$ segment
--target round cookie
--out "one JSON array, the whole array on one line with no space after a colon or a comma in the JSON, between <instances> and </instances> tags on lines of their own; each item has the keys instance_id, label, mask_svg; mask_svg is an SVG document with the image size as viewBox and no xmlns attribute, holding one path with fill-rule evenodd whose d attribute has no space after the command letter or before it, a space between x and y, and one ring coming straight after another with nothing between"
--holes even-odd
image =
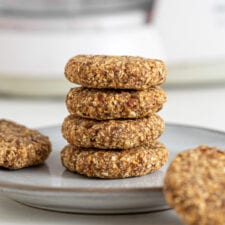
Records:
<instances>
[{"instance_id":1,"label":"round cookie","mask_svg":"<svg viewBox=\"0 0 225 225\"><path fill-rule=\"evenodd\" d=\"M110 120L100 121L88 119L77 117L73 115L66 117L62 125L62 134L69 144L74 145L80 147L89 148L112 149L127 149L135 147L146 144L156 139L163 133L165 125L163 121L158 115L154 114L150 117L139 119L131 120L133 119L125 120Z\"/></svg>"},{"instance_id":2,"label":"round cookie","mask_svg":"<svg viewBox=\"0 0 225 225\"><path fill-rule=\"evenodd\" d=\"M65 68L65 75L68 80L74 83L80 84L84 87L93 88L102 88L125 89L144 90L144 89L161 84L165 81L166 77L166 69L165 65L161 60L153 59L148 59L140 57L128 56L117 56L95 55L78 55L73 58L69 60Z\"/></svg>"},{"instance_id":3,"label":"round cookie","mask_svg":"<svg viewBox=\"0 0 225 225\"><path fill-rule=\"evenodd\" d=\"M0 120L0 167L12 169L18 169L31 166L38 165L44 162L49 155L51 151L51 144L48 138L37 131L29 129L24 126L15 123L15 122L4 120Z\"/></svg>"},{"instance_id":4,"label":"round cookie","mask_svg":"<svg viewBox=\"0 0 225 225\"><path fill-rule=\"evenodd\" d=\"M68 145L62 150L61 155L62 164L70 171L85 175L89 177L108 178L124 178L129 177L142 176L155 171L161 168L166 162L168 158L168 152L165 146L158 142L154 142L147 145L134 148L127 150L113 150L85 149Z\"/></svg>"},{"instance_id":5,"label":"round cookie","mask_svg":"<svg viewBox=\"0 0 225 225\"><path fill-rule=\"evenodd\" d=\"M166 101L166 95L162 88L158 87L154 87L144 91L124 90L100 89L76 88L72 88L69 92L67 96L66 103L68 111L75 116L79 116L83 118L88 118L100 120L112 119L129 118L140 118L148 116L160 110Z\"/></svg>"},{"instance_id":6,"label":"round cookie","mask_svg":"<svg viewBox=\"0 0 225 225\"><path fill-rule=\"evenodd\" d=\"M211 224L221 225L225 225L225 152L215 147L203 146L199 146L198 148L182 152L176 156L169 167L164 180L164 193L168 204L176 210L186 224L191 225L213 225Z\"/></svg>"}]
</instances>

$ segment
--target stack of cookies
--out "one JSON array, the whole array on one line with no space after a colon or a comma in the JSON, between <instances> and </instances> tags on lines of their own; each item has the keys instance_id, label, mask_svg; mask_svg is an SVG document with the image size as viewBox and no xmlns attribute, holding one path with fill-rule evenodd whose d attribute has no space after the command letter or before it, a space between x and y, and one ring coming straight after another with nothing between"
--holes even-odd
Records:
<instances>
[{"instance_id":1,"label":"stack of cookies","mask_svg":"<svg viewBox=\"0 0 225 225\"><path fill-rule=\"evenodd\" d=\"M162 61L128 56L79 55L70 59L65 68L65 74L67 79L73 83L81 85L83 87L73 88L68 93L66 101L67 108L70 114L64 121L62 127L62 134L69 144L62 150L61 155L62 163L68 170L91 177L108 178L121 178L137 176L141 176L155 171L159 169L164 165L168 158L168 152L165 146L156 140L163 133L165 125L163 120L156 114L162 107L166 100L166 94L158 85L162 84L166 78L166 70L165 65Z\"/></svg>"}]
</instances>

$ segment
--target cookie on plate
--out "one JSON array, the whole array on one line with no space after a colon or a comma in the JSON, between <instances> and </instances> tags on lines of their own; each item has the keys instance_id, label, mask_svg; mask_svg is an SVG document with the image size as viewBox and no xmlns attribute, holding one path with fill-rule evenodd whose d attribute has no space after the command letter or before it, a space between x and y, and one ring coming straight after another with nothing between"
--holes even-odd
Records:
<instances>
[{"instance_id":1,"label":"cookie on plate","mask_svg":"<svg viewBox=\"0 0 225 225\"><path fill-rule=\"evenodd\" d=\"M89 148L112 149L127 149L136 147L142 145L144 145L158 138L162 134L164 130L165 124L161 117L155 114L151 115L153 116L139 119L113 120L106 120L102 121L89 119L80 118L73 115L66 117L62 125L62 133L65 139L72 145L80 147Z\"/></svg>"},{"instance_id":2,"label":"cookie on plate","mask_svg":"<svg viewBox=\"0 0 225 225\"><path fill-rule=\"evenodd\" d=\"M128 56L117 56L95 55L78 55L73 58L69 60L65 68L65 75L68 80L74 83L80 84L84 87L93 88L102 88L125 89L144 90L144 89L161 84L165 81L166 77L166 67L163 61L155 59L148 59L140 57Z\"/></svg>"},{"instance_id":3,"label":"cookie on plate","mask_svg":"<svg viewBox=\"0 0 225 225\"><path fill-rule=\"evenodd\" d=\"M144 91L124 90L100 89L76 88L72 88L69 92L67 96L66 102L67 108L70 113L71 114L85 118L88 118L100 120L114 119L127 118L140 118L148 116L160 110L166 101L166 95L162 88L158 87L154 87Z\"/></svg>"},{"instance_id":4,"label":"cookie on plate","mask_svg":"<svg viewBox=\"0 0 225 225\"><path fill-rule=\"evenodd\" d=\"M216 147L200 146L195 149L182 152L176 156L169 167L164 180L164 193L168 204L176 210L186 224L191 225L225 225L225 152Z\"/></svg>"},{"instance_id":5,"label":"cookie on plate","mask_svg":"<svg viewBox=\"0 0 225 225\"><path fill-rule=\"evenodd\" d=\"M110 150L90 149L86 149L77 147L70 145L67 146L62 150L61 155L62 164L70 171L85 175L89 177L108 178L124 178L129 177L142 176L155 171L161 168L166 162L168 158L168 151L164 145L159 142L153 142L143 146L141 146L127 150Z\"/></svg>"},{"instance_id":6,"label":"cookie on plate","mask_svg":"<svg viewBox=\"0 0 225 225\"><path fill-rule=\"evenodd\" d=\"M0 122L0 167L11 169L18 169L31 166L42 164L46 160L49 155L51 151L51 144L48 138L39 132L35 130L29 129L24 126L18 124L14 122L2 119Z\"/></svg>"}]
</instances>

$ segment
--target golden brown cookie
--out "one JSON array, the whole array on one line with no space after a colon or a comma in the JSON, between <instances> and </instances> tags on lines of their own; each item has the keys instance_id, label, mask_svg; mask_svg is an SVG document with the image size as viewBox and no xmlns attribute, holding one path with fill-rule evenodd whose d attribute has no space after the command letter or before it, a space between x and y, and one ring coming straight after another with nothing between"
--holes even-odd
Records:
<instances>
[{"instance_id":1,"label":"golden brown cookie","mask_svg":"<svg viewBox=\"0 0 225 225\"><path fill-rule=\"evenodd\" d=\"M182 152L175 157L170 166L165 177L164 184L164 193L168 204L176 210L186 224L191 225L225 225L225 152L215 147L203 146L199 146L198 148Z\"/></svg>"},{"instance_id":2,"label":"golden brown cookie","mask_svg":"<svg viewBox=\"0 0 225 225\"><path fill-rule=\"evenodd\" d=\"M18 124L14 122L5 120L0 120L0 167L3 167L11 169L18 169L31 166L38 165L44 162L49 155L51 151L51 144L48 138L37 131L29 129L24 126Z\"/></svg>"},{"instance_id":3,"label":"golden brown cookie","mask_svg":"<svg viewBox=\"0 0 225 225\"><path fill-rule=\"evenodd\" d=\"M158 142L153 142L145 146L138 147L127 150L111 150L89 149L85 149L68 145L62 150L61 155L62 164L70 171L85 175L89 177L110 178L122 178L140 176L153 172L159 169L164 165L168 158L168 152L165 146Z\"/></svg>"},{"instance_id":4,"label":"golden brown cookie","mask_svg":"<svg viewBox=\"0 0 225 225\"><path fill-rule=\"evenodd\" d=\"M72 145L80 147L89 148L112 149L127 149L136 147L142 145L144 145L156 139L163 133L165 125L163 121L158 115L154 114L150 117L140 119L118 120L109 120L101 121L81 118L73 115L66 117L62 125L62 133L65 139Z\"/></svg>"},{"instance_id":5,"label":"golden brown cookie","mask_svg":"<svg viewBox=\"0 0 225 225\"><path fill-rule=\"evenodd\" d=\"M67 96L66 103L68 111L75 116L79 116L83 118L88 118L100 120L112 119L127 118L140 118L148 116L160 110L166 101L166 95L162 88L158 87L154 87L147 90L142 91L128 90L130 91L124 90L100 89L76 88L72 88L69 92Z\"/></svg>"},{"instance_id":6,"label":"golden brown cookie","mask_svg":"<svg viewBox=\"0 0 225 225\"><path fill-rule=\"evenodd\" d=\"M65 68L65 75L68 80L74 83L80 84L84 87L93 88L103 88L124 89L128 89L143 90L148 88L154 86L161 84L165 81L166 77L166 68L164 63L160 60L152 59L148 59L140 57L126 56L117 56L95 55L78 55L73 58L69 60Z\"/></svg>"}]
</instances>

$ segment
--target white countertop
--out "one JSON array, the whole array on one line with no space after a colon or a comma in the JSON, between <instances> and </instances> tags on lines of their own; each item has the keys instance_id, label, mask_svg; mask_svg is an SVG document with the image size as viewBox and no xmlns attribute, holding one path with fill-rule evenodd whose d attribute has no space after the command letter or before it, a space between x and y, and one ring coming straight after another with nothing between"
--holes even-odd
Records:
<instances>
[{"instance_id":1,"label":"white countertop","mask_svg":"<svg viewBox=\"0 0 225 225\"><path fill-rule=\"evenodd\" d=\"M0 197L0 224L8 225L15 224L19 225L34 224L71 224L76 225L102 224L107 225L116 224L155 225L180 225L182 224L173 210L154 213L147 213L143 214L106 216L69 214L59 213L41 210L28 207L8 199L1 194ZM171 89L167 90L168 96L168 102L160 113L161 115L166 121L212 128L225 131L225 121L224 117L225 113L225 87L214 87L208 88L185 89ZM18 99L0 96L0 118L5 118L13 120L31 127L38 127L47 126L55 124L60 124L67 113L63 99L59 100L22 99Z\"/></svg>"}]
</instances>

